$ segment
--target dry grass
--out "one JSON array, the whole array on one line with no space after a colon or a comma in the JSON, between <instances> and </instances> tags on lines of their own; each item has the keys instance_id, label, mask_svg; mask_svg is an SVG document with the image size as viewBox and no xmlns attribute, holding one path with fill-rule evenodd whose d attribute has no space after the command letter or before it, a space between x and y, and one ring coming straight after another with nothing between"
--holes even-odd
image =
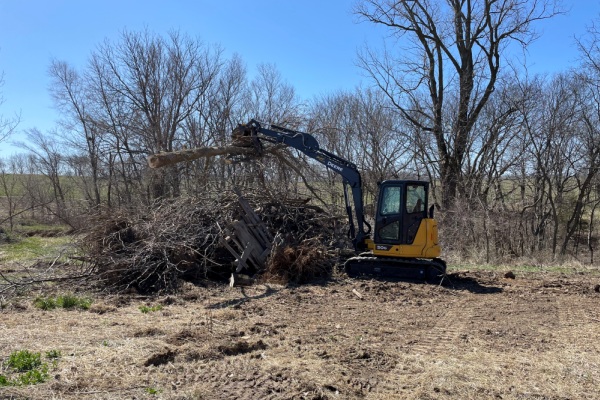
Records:
<instances>
[{"instance_id":1,"label":"dry grass","mask_svg":"<svg viewBox=\"0 0 600 400\"><path fill-rule=\"evenodd\" d=\"M367 280L341 280L321 285L290 286L266 285L231 289L216 285L200 288L187 283L180 294L153 298L131 295L96 297L90 311L42 311L32 306L33 297L15 299L3 310L0 326L0 356L3 361L12 351L24 349L39 352L58 350L62 355L48 382L30 387L0 387L0 398L12 397L78 399L160 398L165 399L401 399L595 399L600 385L600 298L588 276L551 274L518 274L514 280L486 272L450 276L455 287ZM139 307L161 304L163 309L144 314ZM353 291L361 293L362 301Z\"/></svg>"}]
</instances>

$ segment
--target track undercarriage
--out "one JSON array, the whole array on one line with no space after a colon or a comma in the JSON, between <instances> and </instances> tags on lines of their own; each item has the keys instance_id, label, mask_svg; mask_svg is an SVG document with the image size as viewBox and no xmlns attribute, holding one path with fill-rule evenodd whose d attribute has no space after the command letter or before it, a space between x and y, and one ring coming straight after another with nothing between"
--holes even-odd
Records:
<instances>
[{"instance_id":1,"label":"track undercarriage","mask_svg":"<svg viewBox=\"0 0 600 400\"><path fill-rule=\"evenodd\" d=\"M387 278L393 278L413 280L439 281L446 275L446 263L440 259L426 259L404 258L375 256L369 253L365 253L358 256L352 257L345 262L345 269L348 275L356 277L363 275Z\"/></svg>"}]
</instances>

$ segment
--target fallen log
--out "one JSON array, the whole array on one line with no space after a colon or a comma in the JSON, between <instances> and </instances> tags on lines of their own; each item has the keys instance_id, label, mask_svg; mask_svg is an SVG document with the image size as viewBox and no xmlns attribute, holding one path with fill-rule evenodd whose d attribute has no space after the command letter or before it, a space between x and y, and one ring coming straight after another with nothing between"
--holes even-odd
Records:
<instances>
[{"instance_id":1,"label":"fallen log","mask_svg":"<svg viewBox=\"0 0 600 400\"><path fill-rule=\"evenodd\" d=\"M220 147L205 147L181 150L177 151L160 153L151 155L147 157L148 165L152 168L158 168L174 164L185 161L191 161L205 157L211 157L223 155L251 155L256 154L256 150L251 147L227 146L222 146Z\"/></svg>"}]
</instances>

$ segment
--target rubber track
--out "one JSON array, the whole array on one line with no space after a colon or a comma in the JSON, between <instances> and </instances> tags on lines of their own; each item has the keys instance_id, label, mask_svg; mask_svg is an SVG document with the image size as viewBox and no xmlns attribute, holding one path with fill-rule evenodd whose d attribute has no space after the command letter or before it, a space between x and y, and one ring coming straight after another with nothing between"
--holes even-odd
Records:
<instances>
[{"instance_id":1,"label":"rubber track","mask_svg":"<svg viewBox=\"0 0 600 400\"><path fill-rule=\"evenodd\" d=\"M346 272L351 276L369 275L381 277L389 277L420 280L427 280L438 279L446 273L446 266L445 262L439 259L417 259L369 256L357 256L351 258L346 261L345 266Z\"/></svg>"}]
</instances>

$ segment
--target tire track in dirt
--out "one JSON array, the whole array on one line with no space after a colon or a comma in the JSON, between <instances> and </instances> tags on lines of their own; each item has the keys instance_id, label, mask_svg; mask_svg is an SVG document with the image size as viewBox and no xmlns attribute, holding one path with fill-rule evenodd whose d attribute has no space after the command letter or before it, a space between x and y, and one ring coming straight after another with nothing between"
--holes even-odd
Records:
<instances>
[{"instance_id":1,"label":"tire track in dirt","mask_svg":"<svg viewBox=\"0 0 600 400\"><path fill-rule=\"evenodd\" d=\"M598 298L581 297L574 295L562 295L557 299L558 317L558 326L556 338L558 345L556 351L560 353L560 358L562 362L562 373L567 376L574 385L584 384L588 382L600 382L600 359L598 355L600 351L600 343L599 339L600 323L598 307Z\"/></svg>"},{"instance_id":2,"label":"tire track in dirt","mask_svg":"<svg viewBox=\"0 0 600 400\"><path fill-rule=\"evenodd\" d=\"M598 300L585 298L575 299L571 296L562 296L557 299L558 319L558 329L561 331L559 337L564 344L573 346L573 343L578 343L581 347L592 348L597 351L600 350L600 345L598 341L598 331L600 327L600 320L598 308Z\"/></svg>"},{"instance_id":3,"label":"tire track in dirt","mask_svg":"<svg viewBox=\"0 0 600 400\"><path fill-rule=\"evenodd\" d=\"M434 323L421 332L418 338L410 343L410 353L415 354L422 354L435 355L441 352L448 353L451 348L456 347L462 338L466 338L467 323L474 311L470 302L471 296L466 296L450 303L445 303L444 309L440 311L441 315L437 318L431 315L427 317Z\"/></svg>"}]
</instances>

